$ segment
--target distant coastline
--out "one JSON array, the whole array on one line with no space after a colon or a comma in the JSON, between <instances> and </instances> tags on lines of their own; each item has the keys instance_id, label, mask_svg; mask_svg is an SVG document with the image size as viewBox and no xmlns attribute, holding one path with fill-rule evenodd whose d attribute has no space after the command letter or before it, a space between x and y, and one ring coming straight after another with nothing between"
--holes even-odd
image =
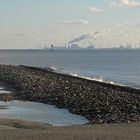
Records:
<instances>
[{"instance_id":1,"label":"distant coastline","mask_svg":"<svg viewBox=\"0 0 140 140\"><path fill-rule=\"evenodd\" d=\"M82 47L77 48L73 48L59 47L53 47L53 50L140 50L140 48L120 48L116 47L112 48L114 47L110 48L89 48L91 47L87 48L89 47L85 48L80 48ZM2 49L1 47L0 51L9 51L7 50L12 51L19 51L23 50L28 51L45 51L46 50L47 51L52 49L48 47L46 48L23 48L19 49L15 48L11 49L7 48L8 49Z\"/></svg>"}]
</instances>

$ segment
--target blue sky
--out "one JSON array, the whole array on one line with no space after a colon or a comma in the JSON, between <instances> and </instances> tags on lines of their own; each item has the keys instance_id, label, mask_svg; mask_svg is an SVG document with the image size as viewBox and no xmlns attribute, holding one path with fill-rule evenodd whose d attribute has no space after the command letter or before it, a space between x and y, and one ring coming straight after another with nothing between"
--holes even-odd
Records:
<instances>
[{"instance_id":1,"label":"blue sky","mask_svg":"<svg viewBox=\"0 0 140 140\"><path fill-rule=\"evenodd\" d=\"M139 16L140 10L140 0L0 0L0 48L30 48L43 47L43 43L48 46L52 43L56 45L62 45L82 36L86 37L86 39L75 42L82 46L87 46L89 39L93 42L101 42L106 43L105 40L107 40L113 44L113 45L117 42L127 42L129 41L134 42L138 42L140 37L140 20ZM94 35L94 32L98 32L98 34Z\"/></svg>"}]
</instances>

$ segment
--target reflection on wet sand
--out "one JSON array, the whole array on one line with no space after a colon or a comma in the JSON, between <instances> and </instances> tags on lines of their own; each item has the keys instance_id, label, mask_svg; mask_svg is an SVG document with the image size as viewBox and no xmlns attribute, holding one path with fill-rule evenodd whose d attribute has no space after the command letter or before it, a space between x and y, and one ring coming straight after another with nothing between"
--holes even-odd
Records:
<instances>
[{"instance_id":1,"label":"reflection on wet sand","mask_svg":"<svg viewBox=\"0 0 140 140\"><path fill-rule=\"evenodd\" d=\"M9 109L9 107L7 106L1 106L0 104L0 110Z\"/></svg>"}]
</instances>

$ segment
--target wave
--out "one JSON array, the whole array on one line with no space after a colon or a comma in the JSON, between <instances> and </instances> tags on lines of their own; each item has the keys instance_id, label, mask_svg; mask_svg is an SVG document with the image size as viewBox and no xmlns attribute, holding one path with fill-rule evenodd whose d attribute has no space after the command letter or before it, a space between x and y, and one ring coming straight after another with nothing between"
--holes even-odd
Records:
<instances>
[{"instance_id":1,"label":"wave","mask_svg":"<svg viewBox=\"0 0 140 140\"><path fill-rule=\"evenodd\" d=\"M96 82L106 83L114 85L124 86L128 86L127 85L121 84L113 81L109 81L105 80L101 77L97 78L93 77L83 76L73 73L70 73L71 76L82 78L89 80L98 81Z\"/></svg>"},{"instance_id":2,"label":"wave","mask_svg":"<svg viewBox=\"0 0 140 140\"><path fill-rule=\"evenodd\" d=\"M51 66L50 68L54 71L57 71L59 69L56 67Z\"/></svg>"},{"instance_id":3,"label":"wave","mask_svg":"<svg viewBox=\"0 0 140 140\"><path fill-rule=\"evenodd\" d=\"M56 72L62 72L66 69L63 68L51 66L50 69L51 69Z\"/></svg>"},{"instance_id":4,"label":"wave","mask_svg":"<svg viewBox=\"0 0 140 140\"><path fill-rule=\"evenodd\" d=\"M137 85L131 81L132 82L129 82L125 81L125 83L120 81L118 82L114 81L116 80L113 81L105 79L101 76L98 77L98 79L96 74L95 77L91 76L85 76L84 74L80 74L80 72L78 73L72 72L72 70L65 69L61 67L56 67L52 66L48 68L50 69L50 70L60 74L70 75L71 76L85 79L90 80L96 81L98 82L105 83L109 84L114 85L125 87L131 87L136 89L140 89L139 85Z\"/></svg>"},{"instance_id":5,"label":"wave","mask_svg":"<svg viewBox=\"0 0 140 140\"><path fill-rule=\"evenodd\" d=\"M60 68L52 66L50 68L55 72L63 74L71 75L71 76L85 79L90 80L96 81L104 83L106 83L114 85L125 86L129 86L126 84L127 85L122 84L112 81L104 80L103 77L99 76L101 77L97 78L94 77L81 75L73 72L69 72L69 71L63 68Z\"/></svg>"}]
</instances>

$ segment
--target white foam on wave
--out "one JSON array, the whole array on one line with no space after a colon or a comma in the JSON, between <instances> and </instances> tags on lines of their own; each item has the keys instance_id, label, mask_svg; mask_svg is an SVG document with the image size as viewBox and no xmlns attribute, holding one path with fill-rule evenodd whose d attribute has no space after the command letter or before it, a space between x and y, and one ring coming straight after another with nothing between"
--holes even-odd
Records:
<instances>
[{"instance_id":1,"label":"white foam on wave","mask_svg":"<svg viewBox=\"0 0 140 140\"><path fill-rule=\"evenodd\" d=\"M82 78L89 80L93 80L101 82L103 82L103 79L101 77L99 78L90 77L84 76L79 75L74 73L70 73L71 76Z\"/></svg>"},{"instance_id":2,"label":"white foam on wave","mask_svg":"<svg viewBox=\"0 0 140 140\"><path fill-rule=\"evenodd\" d=\"M57 67L51 66L50 68L55 71L59 70L58 69Z\"/></svg>"},{"instance_id":3,"label":"white foam on wave","mask_svg":"<svg viewBox=\"0 0 140 140\"><path fill-rule=\"evenodd\" d=\"M78 74L70 73L70 75L75 77L79 77L79 75Z\"/></svg>"},{"instance_id":4,"label":"white foam on wave","mask_svg":"<svg viewBox=\"0 0 140 140\"><path fill-rule=\"evenodd\" d=\"M12 93L10 91L2 90L0 90L0 94L5 94Z\"/></svg>"},{"instance_id":5,"label":"white foam on wave","mask_svg":"<svg viewBox=\"0 0 140 140\"><path fill-rule=\"evenodd\" d=\"M103 77L96 78L94 77L85 76L72 72L68 72L70 71L61 68L57 68L57 67L52 66L49 68L51 68L56 72L58 73L70 75L76 77L83 78L84 79L91 80L104 83L115 85L122 86L128 86L126 85L115 82L106 80L105 81Z\"/></svg>"},{"instance_id":6,"label":"white foam on wave","mask_svg":"<svg viewBox=\"0 0 140 140\"><path fill-rule=\"evenodd\" d=\"M62 69L55 67L51 66L50 68L52 68L55 72L63 74L67 74L75 77L83 78L89 80L93 80L101 82L107 82L105 81L104 81L102 77L97 78L93 77L89 77L80 75L76 73L68 72L69 71L65 72L64 69ZM114 84L114 82L111 82L109 83Z\"/></svg>"},{"instance_id":7,"label":"white foam on wave","mask_svg":"<svg viewBox=\"0 0 140 140\"><path fill-rule=\"evenodd\" d=\"M5 88L0 86L0 90L4 90Z\"/></svg>"},{"instance_id":8,"label":"white foam on wave","mask_svg":"<svg viewBox=\"0 0 140 140\"><path fill-rule=\"evenodd\" d=\"M84 76L78 75L79 74L70 73L71 76L82 78L89 80L97 81L98 82L105 83L109 84L123 86L127 86L122 84L121 84L113 82L114 81L109 81L105 80L101 77L97 78Z\"/></svg>"}]
</instances>

